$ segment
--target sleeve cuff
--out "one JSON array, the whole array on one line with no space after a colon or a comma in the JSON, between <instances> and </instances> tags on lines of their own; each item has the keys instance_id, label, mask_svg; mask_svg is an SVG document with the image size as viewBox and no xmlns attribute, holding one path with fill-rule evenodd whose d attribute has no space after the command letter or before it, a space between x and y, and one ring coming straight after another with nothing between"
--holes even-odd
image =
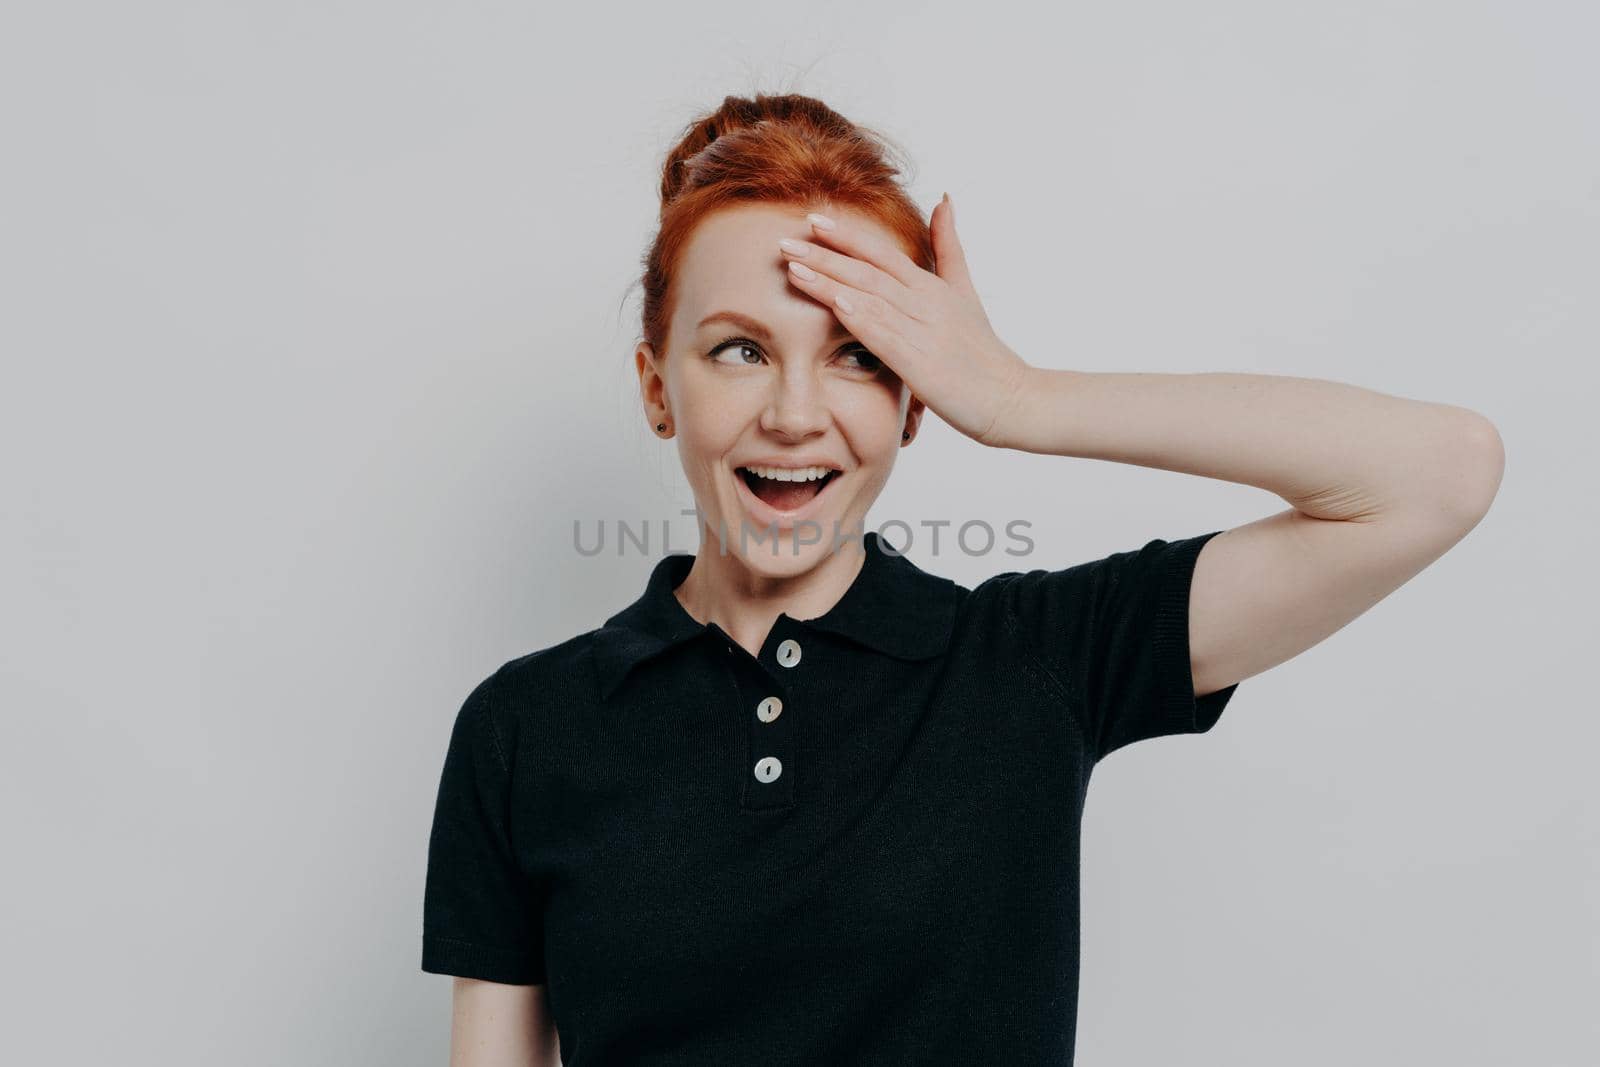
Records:
<instances>
[{"instance_id":1,"label":"sleeve cuff","mask_svg":"<svg viewBox=\"0 0 1600 1067\"><path fill-rule=\"evenodd\" d=\"M1201 549L1208 540L1224 531L1218 530L1172 544L1162 575L1153 635L1154 655L1163 717L1170 733L1202 733L1214 726L1237 688L1238 682L1196 699L1194 688L1189 633L1189 606L1194 566Z\"/></svg>"},{"instance_id":2,"label":"sleeve cuff","mask_svg":"<svg viewBox=\"0 0 1600 1067\"><path fill-rule=\"evenodd\" d=\"M485 980L506 984L526 985L543 984L546 979L542 961L536 957L512 950L486 946L438 936L424 935L421 968L425 972Z\"/></svg>"}]
</instances>

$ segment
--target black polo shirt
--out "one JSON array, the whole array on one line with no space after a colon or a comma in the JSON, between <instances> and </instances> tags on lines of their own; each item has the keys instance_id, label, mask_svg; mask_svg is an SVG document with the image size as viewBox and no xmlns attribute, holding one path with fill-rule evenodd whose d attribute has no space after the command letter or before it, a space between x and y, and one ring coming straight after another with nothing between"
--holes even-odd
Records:
<instances>
[{"instance_id":1,"label":"black polo shirt","mask_svg":"<svg viewBox=\"0 0 1600 1067\"><path fill-rule=\"evenodd\" d=\"M508 662L475 688L459 711L444 763L428 852L421 969L512 984L546 983L566 1067L612 1064L1072 1064L1078 991L1080 822L1090 773L1098 760L1135 740L1210 730L1237 686L1194 699L1188 645L1188 596L1195 557L1213 533L1145 546L1072 567L1002 572L970 589L922 570L869 530L861 570L837 605L813 620L780 615L754 658L715 624L698 624L672 595L694 558L674 553L657 562L642 597L595 629Z\"/></svg>"}]
</instances>

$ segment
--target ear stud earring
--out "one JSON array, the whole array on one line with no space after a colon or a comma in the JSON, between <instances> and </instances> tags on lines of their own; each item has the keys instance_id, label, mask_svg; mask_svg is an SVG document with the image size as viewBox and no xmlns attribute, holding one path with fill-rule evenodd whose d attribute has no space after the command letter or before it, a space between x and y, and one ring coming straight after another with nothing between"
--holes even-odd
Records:
<instances>
[{"instance_id":1,"label":"ear stud earring","mask_svg":"<svg viewBox=\"0 0 1600 1067\"><path fill-rule=\"evenodd\" d=\"M909 431L904 431L902 434L902 440L909 440L910 436Z\"/></svg>"}]
</instances>

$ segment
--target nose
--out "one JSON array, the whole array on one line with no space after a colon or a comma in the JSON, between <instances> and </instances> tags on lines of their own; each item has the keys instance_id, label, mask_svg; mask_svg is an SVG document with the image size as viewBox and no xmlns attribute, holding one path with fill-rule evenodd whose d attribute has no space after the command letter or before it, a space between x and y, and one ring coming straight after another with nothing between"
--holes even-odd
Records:
<instances>
[{"instance_id":1,"label":"nose","mask_svg":"<svg viewBox=\"0 0 1600 1067\"><path fill-rule=\"evenodd\" d=\"M775 381L772 394L761 418L761 428L779 436L799 440L827 430L831 417L822 384L810 370L803 367L786 367L784 372Z\"/></svg>"}]
</instances>

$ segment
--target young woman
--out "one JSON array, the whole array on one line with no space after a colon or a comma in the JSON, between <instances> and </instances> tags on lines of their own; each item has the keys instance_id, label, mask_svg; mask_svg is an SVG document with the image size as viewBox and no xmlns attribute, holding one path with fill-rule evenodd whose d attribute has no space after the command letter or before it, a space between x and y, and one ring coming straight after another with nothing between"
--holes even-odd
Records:
<instances>
[{"instance_id":1,"label":"young woman","mask_svg":"<svg viewBox=\"0 0 1600 1067\"><path fill-rule=\"evenodd\" d=\"M453 1064L531 1064L597 1064L1071 1064L1078 988L1079 827L1090 772L1101 758L1136 740L1209 730L1240 683L1338 631L1448 550L1482 518L1498 488L1503 459L1496 429L1478 413L1325 381L1240 374L1096 373L1035 368L997 338L974 291L947 198L925 224L874 136L807 96L732 97L692 125L665 163L660 228L646 260L642 340L635 355L645 416L660 439L675 441L699 510L700 551L661 558L640 597L595 629L506 663L465 699L446 756L429 850L422 969L456 976ZM1144 545L1072 567L1001 572L970 589L916 567L864 520L928 409L980 445L1157 467L1269 489L1291 506L1244 526Z\"/></svg>"}]
</instances>

